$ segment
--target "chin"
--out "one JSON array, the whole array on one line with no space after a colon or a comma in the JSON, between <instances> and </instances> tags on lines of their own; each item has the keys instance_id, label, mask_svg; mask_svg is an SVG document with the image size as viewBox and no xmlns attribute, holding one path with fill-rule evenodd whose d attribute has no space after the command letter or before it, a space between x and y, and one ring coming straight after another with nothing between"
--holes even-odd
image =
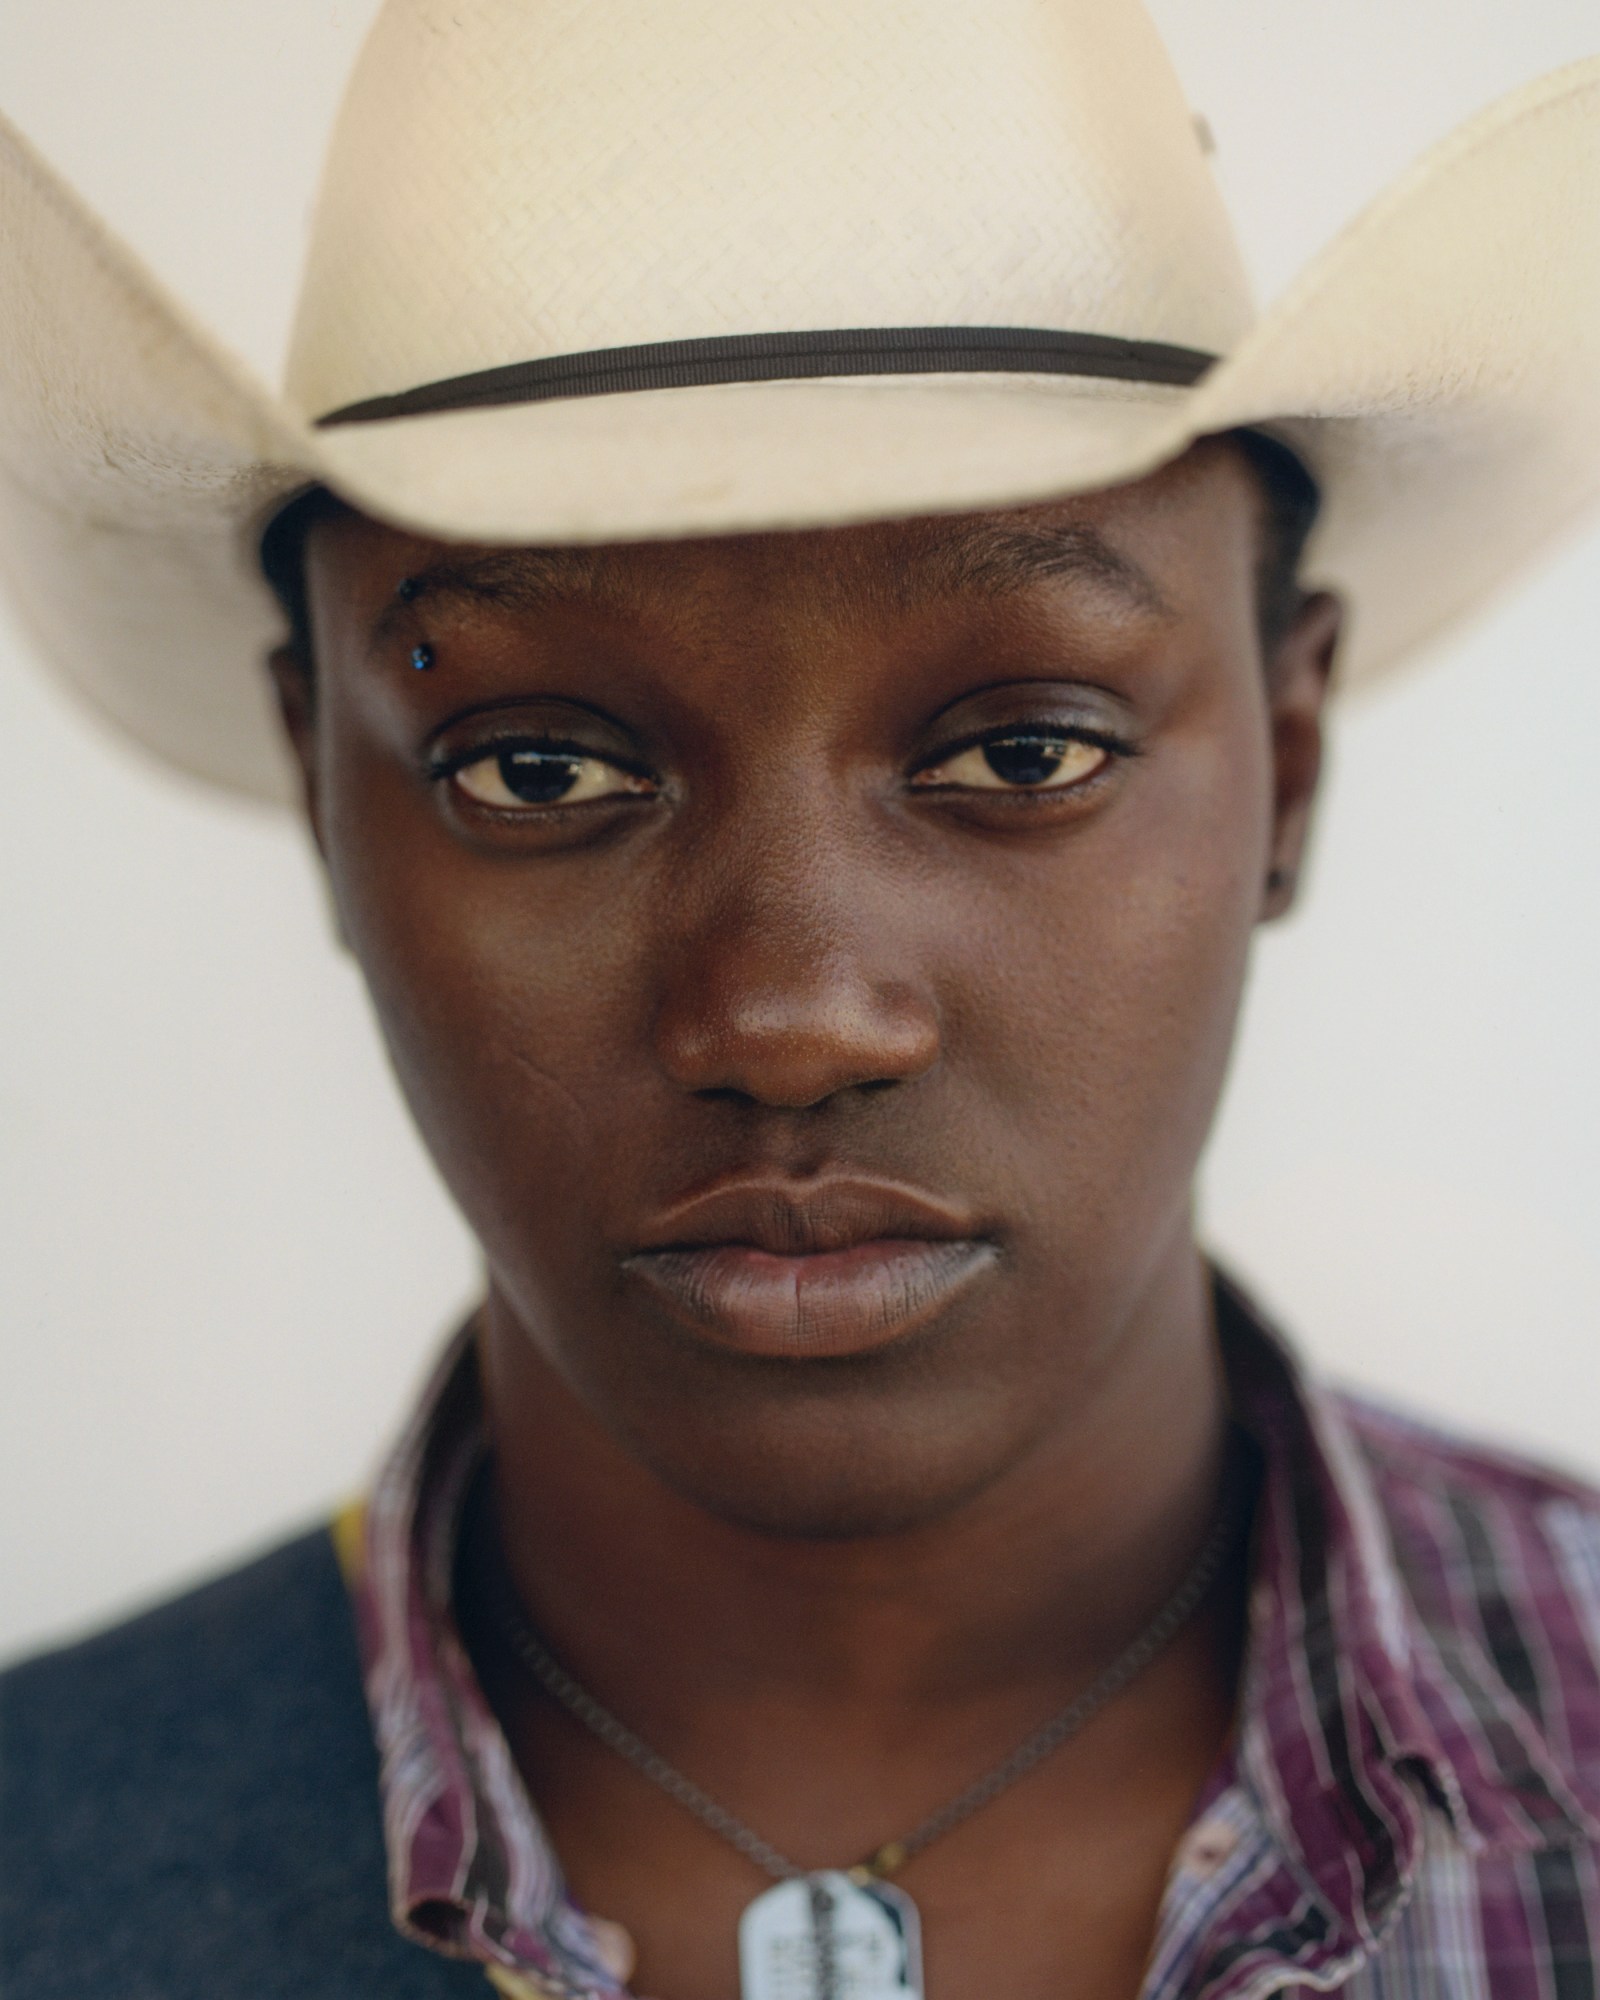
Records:
<instances>
[{"instance_id":1,"label":"chin","mask_svg":"<svg viewBox=\"0 0 1600 2000\"><path fill-rule=\"evenodd\" d=\"M849 1394L784 1398L782 1407L751 1408L722 1415L702 1404L702 1420L690 1427L675 1424L666 1432L623 1416L628 1451L679 1497L737 1528L787 1540L838 1541L908 1534L946 1518L1003 1478L1032 1448L1039 1410L996 1407L970 1387L956 1399L955 1410L938 1408L944 1398L872 1399L871 1407L852 1407Z\"/></svg>"},{"instance_id":2,"label":"chin","mask_svg":"<svg viewBox=\"0 0 1600 2000\"><path fill-rule=\"evenodd\" d=\"M747 1482L730 1481L715 1485L672 1478L669 1468L658 1466L652 1469L681 1497L730 1526L776 1540L828 1543L875 1539L911 1534L952 1514L987 1483L953 1492L937 1488L913 1488L909 1482L848 1480L825 1486L813 1481L798 1481L781 1489L768 1477L755 1477Z\"/></svg>"}]
</instances>

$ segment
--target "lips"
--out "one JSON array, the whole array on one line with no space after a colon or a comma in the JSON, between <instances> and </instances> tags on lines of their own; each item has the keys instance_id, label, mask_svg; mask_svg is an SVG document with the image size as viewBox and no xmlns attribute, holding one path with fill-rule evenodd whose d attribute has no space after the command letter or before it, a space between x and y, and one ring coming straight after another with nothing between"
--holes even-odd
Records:
<instances>
[{"instance_id":1,"label":"lips","mask_svg":"<svg viewBox=\"0 0 1600 2000\"><path fill-rule=\"evenodd\" d=\"M666 1211L622 1265L674 1318L720 1346L742 1353L779 1358L826 1358L864 1353L897 1339L931 1319L994 1266L998 1250L969 1217L927 1195L891 1183L837 1178L809 1183L746 1180L719 1184Z\"/></svg>"}]
</instances>

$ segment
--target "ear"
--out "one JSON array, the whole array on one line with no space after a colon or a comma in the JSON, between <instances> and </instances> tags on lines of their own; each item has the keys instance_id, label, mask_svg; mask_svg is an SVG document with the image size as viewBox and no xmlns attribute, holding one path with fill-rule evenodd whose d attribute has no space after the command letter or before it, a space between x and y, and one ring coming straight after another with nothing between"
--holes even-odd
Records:
<instances>
[{"instance_id":1,"label":"ear","mask_svg":"<svg viewBox=\"0 0 1600 2000\"><path fill-rule=\"evenodd\" d=\"M1284 915L1294 903L1322 761L1323 718L1342 622L1342 605L1326 591L1307 595L1265 665L1274 770L1273 822L1260 916L1264 922Z\"/></svg>"},{"instance_id":2,"label":"ear","mask_svg":"<svg viewBox=\"0 0 1600 2000\"><path fill-rule=\"evenodd\" d=\"M304 812L319 852L325 855L320 824L318 790L316 780L316 737L313 681L309 667L294 648L283 644L272 651L268 663L275 688L279 711L286 736L299 771Z\"/></svg>"}]
</instances>

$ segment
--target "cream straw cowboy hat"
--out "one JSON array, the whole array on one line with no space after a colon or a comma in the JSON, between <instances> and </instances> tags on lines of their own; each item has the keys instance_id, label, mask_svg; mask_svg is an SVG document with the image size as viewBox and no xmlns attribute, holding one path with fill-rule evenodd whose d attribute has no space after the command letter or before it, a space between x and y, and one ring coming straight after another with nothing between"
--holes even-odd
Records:
<instances>
[{"instance_id":1,"label":"cream straw cowboy hat","mask_svg":"<svg viewBox=\"0 0 1600 2000\"><path fill-rule=\"evenodd\" d=\"M288 794L260 660L282 625L255 561L262 525L292 493L319 483L372 515L447 539L556 544L789 527L1033 501L1132 479L1211 432L1263 424L1302 454L1326 495L1309 567L1353 602L1348 677L1376 674L1477 607L1600 494L1600 61L1584 62L1519 90L1457 133L1374 204L1258 319L1190 110L1139 0L388 0L359 60L325 170L284 394L274 396L202 330L12 132L0 126L0 565L42 651L91 702L171 763L258 796Z\"/></svg>"}]
</instances>

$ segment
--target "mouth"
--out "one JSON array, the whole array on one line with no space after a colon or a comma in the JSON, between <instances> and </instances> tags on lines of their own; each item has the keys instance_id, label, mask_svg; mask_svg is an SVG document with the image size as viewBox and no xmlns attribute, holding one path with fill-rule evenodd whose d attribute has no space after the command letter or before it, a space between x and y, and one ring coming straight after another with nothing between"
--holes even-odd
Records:
<instances>
[{"instance_id":1,"label":"mouth","mask_svg":"<svg viewBox=\"0 0 1600 2000\"><path fill-rule=\"evenodd\" d=\"M820 1182L747 1181L721 1184L667 1211L644 1244L623 1258L623 1271L646 1287L674 1318L725 1349L753 1356L804 1359L851 1356L887 1345L927 1322L997 1263L998 1249L968 1218L925 1194L887 1183L836 1179Z\"/></svg>"}]
</instances>

